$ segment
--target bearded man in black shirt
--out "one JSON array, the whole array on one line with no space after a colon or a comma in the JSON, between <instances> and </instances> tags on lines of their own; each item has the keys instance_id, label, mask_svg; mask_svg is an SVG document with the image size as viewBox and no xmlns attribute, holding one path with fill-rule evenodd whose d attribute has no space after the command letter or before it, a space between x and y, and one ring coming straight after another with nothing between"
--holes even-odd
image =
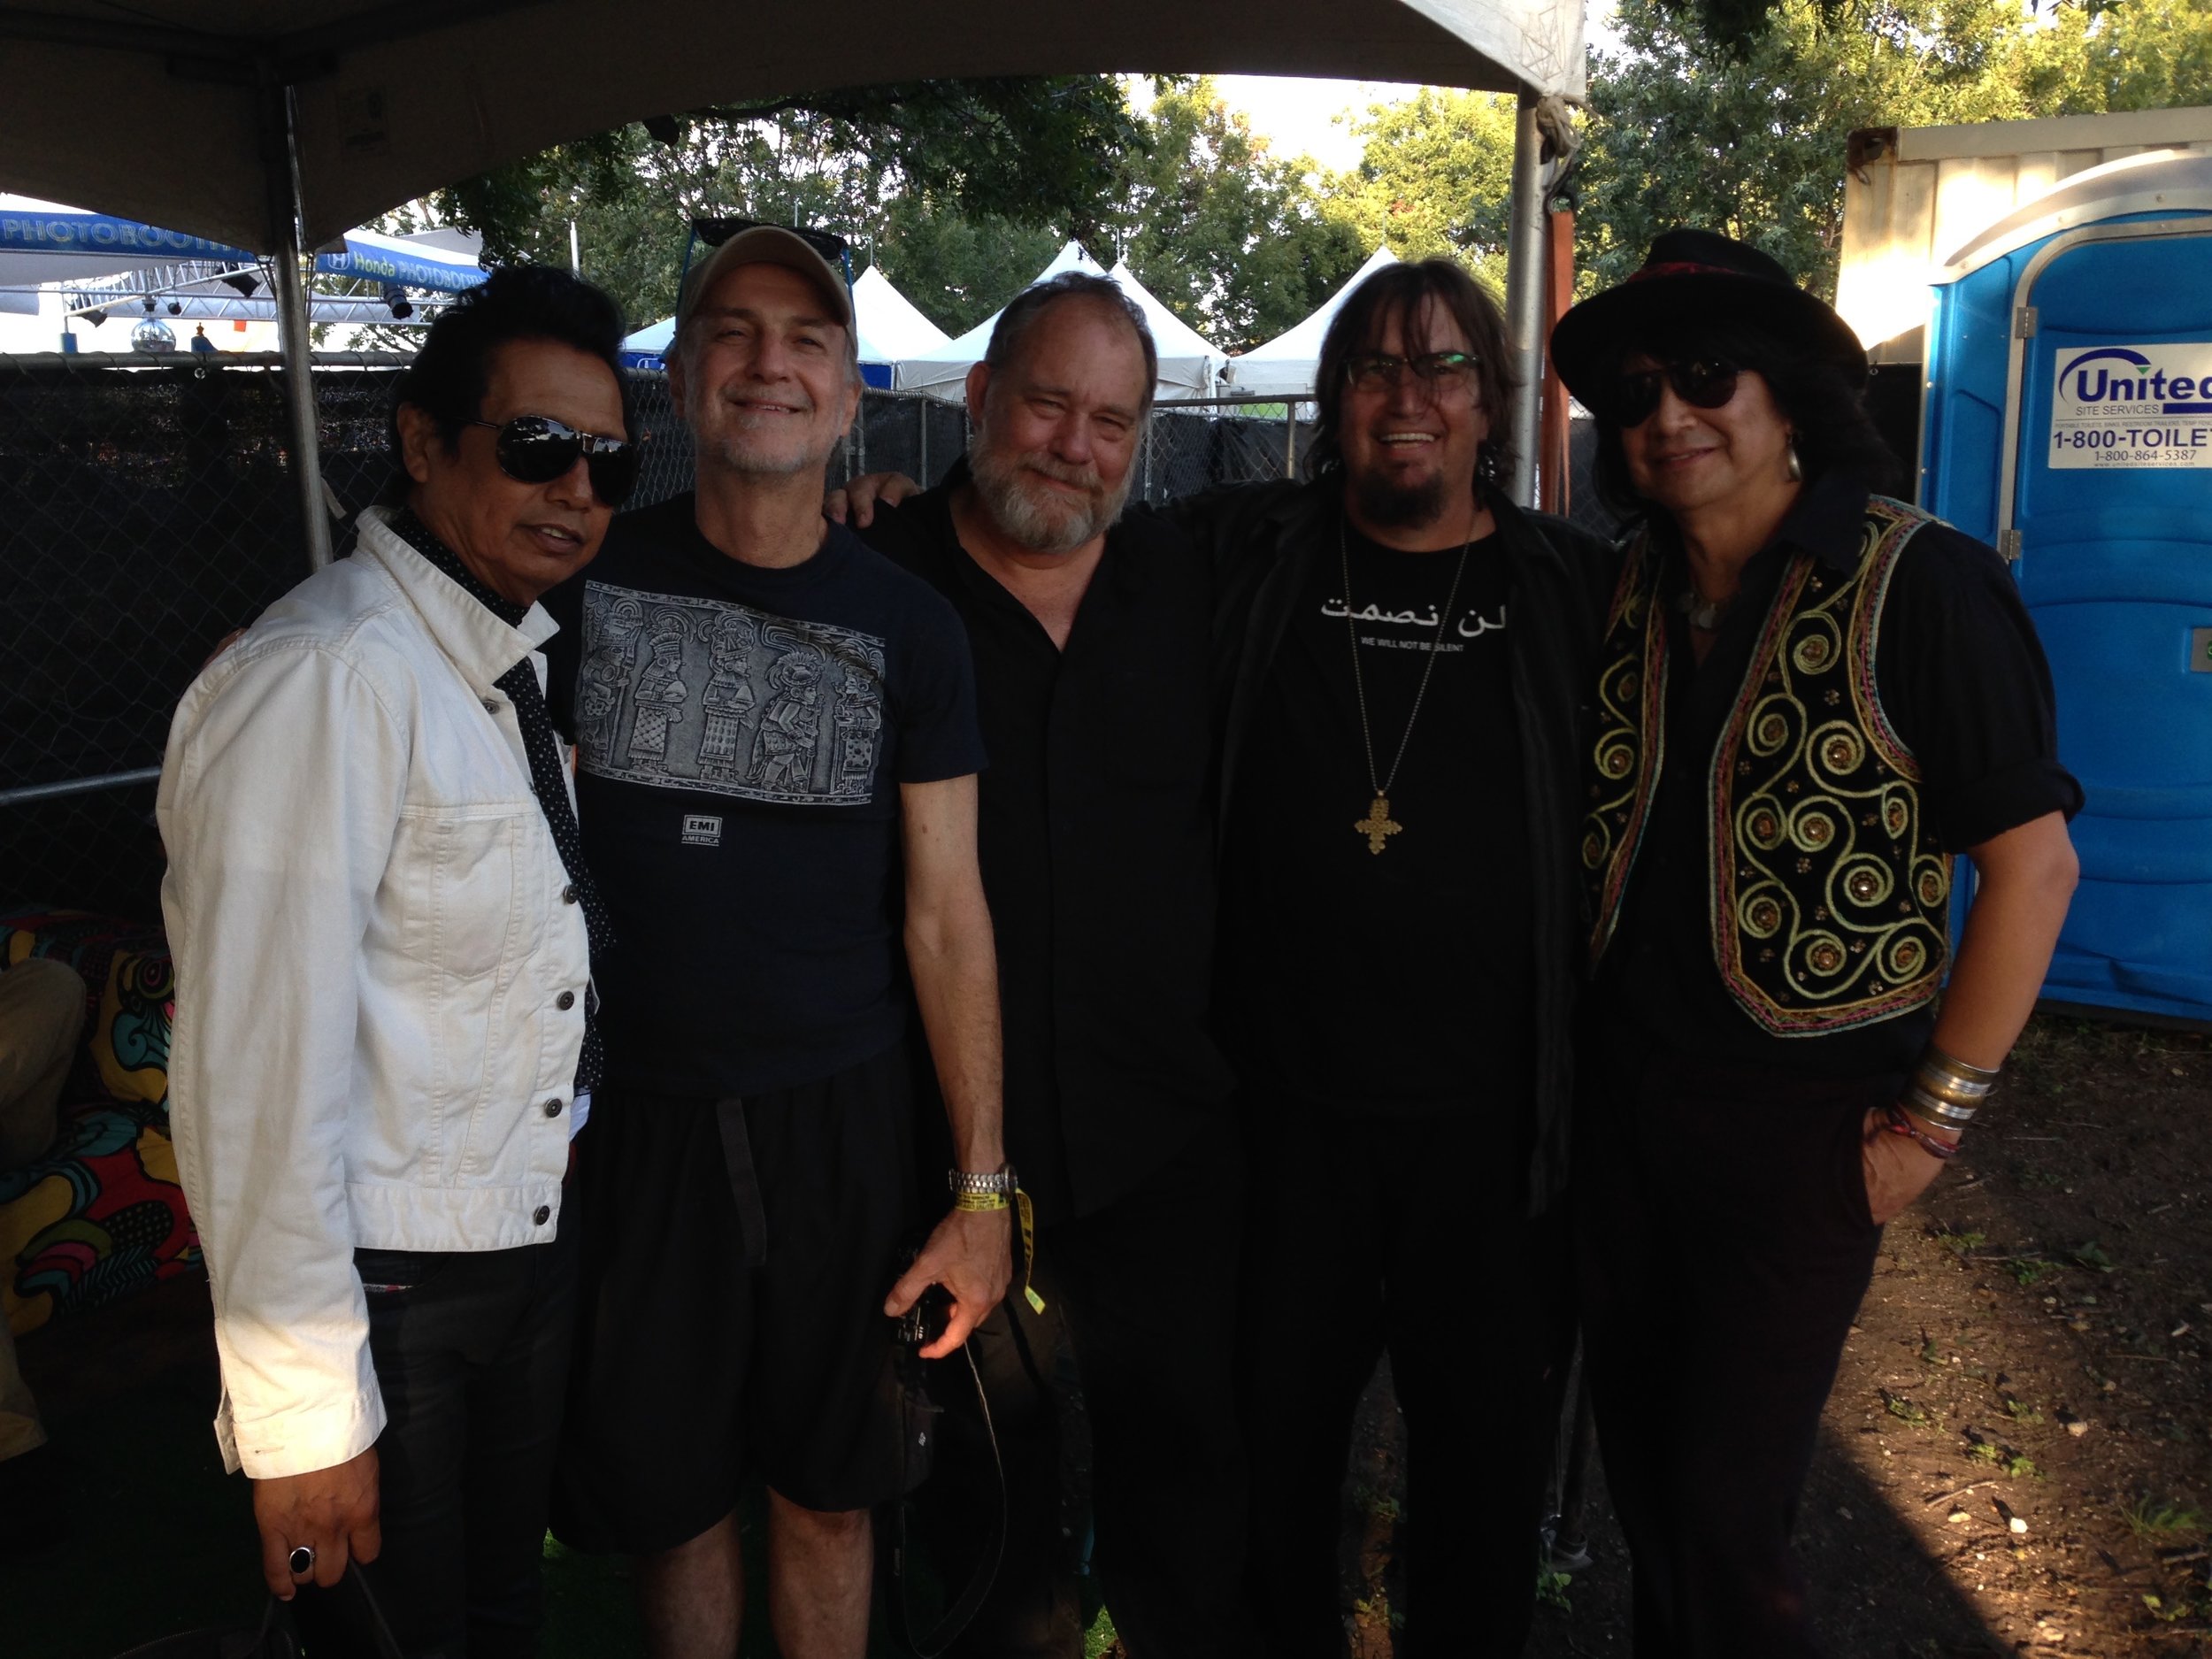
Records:
<instances>
[{"instance_id":1,"label":"bearded man in black shirt","mask_svg":"<svg viewBox=\"0 0 2212 1659\"><path fill-rule=\"evenodd\" d=\"M1051 1372L1064 1336L1077 1360L1092 1437L1097 1568L1118 1632L1133 1659L1230 1655L1237 1645L1243 1513L1231 1371L1237 1147L1228 1107L1233 1080L1207 1028L1215 908L1210 679L1210 568L1187 537L1154 513L1121 518L1157 374L1156 351L1141 314L1108 279L1071 273L1021 295L1005 310L966 389L977 425L969 456L935 490L872 516L867 539L951 600L970 635L988 767L980 779L979 859L995 927L1003 1012L1007 1148L1035 1205L1037 1306L1010 1296L972 1339L1005 1461L1011 1504L1000 1579L956 1650L965 1655L1079 1656L1084 1647L1071 1548L1061 1525L1059 1420ZM956 1416L948 1424L925 1509L941 1570L956 1581L987 1539L999 1494L979 1425ZM963 1377L938 1393L951 1409L968 1402Z\"/></svg>"},{"instance_id":2,"label":"bearded man in black shirt","mask_svg":"<svg viewBox=\"0 0 2212 1659\"><path fill-rule=\"evenodd\" d=\"M1457 265L1439 259L1386 268L1356 289L1333 322L1320 356L1311 481L1217 490L1173 510L1211 548L1221 586L1224 1027L1242 1082L1249 1153L1243 1398L1251 1471L1250 1586L1256 1650L1274 1659L1335 1659L1344 1651L1336 1565L1340 1493L1357 1402L1385 1351L1409 1437L1404 1654L1517 1655L1532 1616L1540 1509L1568 1302L1560 1220L1579 908L1574 848L1582 710L1614 557L1600 539L1516 508L1498 484L1510 464L1509 351L1496 304Z\"/></svg>"}]
</instances>

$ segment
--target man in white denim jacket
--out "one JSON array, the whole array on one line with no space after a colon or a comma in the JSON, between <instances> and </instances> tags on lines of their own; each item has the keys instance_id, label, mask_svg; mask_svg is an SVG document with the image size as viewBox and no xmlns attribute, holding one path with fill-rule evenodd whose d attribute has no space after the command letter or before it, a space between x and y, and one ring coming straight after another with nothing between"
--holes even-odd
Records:
<instances>
[{"instance_id":1,"label":"man in white denim jacket","mask_svg":"<svg viewBox=\"0 0 2212 1659\"><path fill-rule=\"evenodd\" d=\"M227 1465L253 1479L266 1575L279 1594L386 1554L374 1581L408 1652L527 1650L535 1635L535 1567L569 1331L573 1248L556 1253L572 1135L588 1105L589 875L564 859L572 804L542 703L543 641L557 630L535 595L593 556L635 465L628 446L578 435L625 430L612 305L560 273L498 273L404 385L395 433L411 485L407 510L365 513L356 549L276 603L190 687L173 721L157 808L171 860L163 898L179 987L169 1079L180 1176L206 1251L225 1391L216 1425ZM420 1380L432 1371L499 1376L543 1445L485 1475L500 1491L536 1488L501 1540L480 1538L470 1460L510 1431ZM484 1591L485 1562L508 1557L510 1585ZM439 1440L405 1445L414 1422Z\"/></svg>"}]
</instances>

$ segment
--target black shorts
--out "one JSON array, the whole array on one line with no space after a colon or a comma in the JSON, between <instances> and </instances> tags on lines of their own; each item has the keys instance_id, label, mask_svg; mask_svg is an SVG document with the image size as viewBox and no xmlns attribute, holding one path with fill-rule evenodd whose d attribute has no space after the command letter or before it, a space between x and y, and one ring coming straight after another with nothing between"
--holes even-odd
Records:
<instances>
[{"instance_id":1,"label":"black shorts","mask_svg":"<svg viewBox=\"0 0 2212 1659\"><path fill-rule=\"evenodd\" d=\"M734 1509L741 1483L756 1476L792 1502L824 1512L862 1509L898 1495L907 1486L891 1321L880 1310L917 1217L908 1061L898 1048L823 1081L728 1102L601 1089L578 1146L577 1184L586 1209L585 1250L574 1362L552 1508L552 1529L563 1542L585 1550L653 1554L695 1538ZM741 1113L744 1156L730 1156Z\"/></svg>"}]
</instances>

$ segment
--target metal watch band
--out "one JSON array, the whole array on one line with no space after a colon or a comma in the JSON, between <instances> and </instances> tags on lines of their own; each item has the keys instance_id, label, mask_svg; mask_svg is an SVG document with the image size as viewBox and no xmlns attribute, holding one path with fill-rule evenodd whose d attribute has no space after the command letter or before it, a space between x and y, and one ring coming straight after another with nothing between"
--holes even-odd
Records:
<instances>
[{"instance_id":1,"label":"metal watch band","mask_svg":"<svg viewBox=\"0 0 2212 1659\"><path fill-rule=\"evenodd\" d=\"M1018 1189L1018 1178L1012 1166L1009 1164L994 1172L979 1172L949 1169L947 1176L949 1188L955 1196L977 1195L1002 1195L1010 1197Z\"/></svg>"}]
</instances>

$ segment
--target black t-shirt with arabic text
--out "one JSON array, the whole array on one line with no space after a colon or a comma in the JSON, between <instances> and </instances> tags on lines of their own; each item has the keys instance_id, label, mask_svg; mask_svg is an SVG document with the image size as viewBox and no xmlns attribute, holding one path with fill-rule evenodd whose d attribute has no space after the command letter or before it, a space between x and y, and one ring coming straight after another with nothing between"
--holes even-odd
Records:
<instances>
[{"instance_id":1,"label":"black t-shirt with arabic text","mask_svg":"<svg viewBox=\"0 0 2212 1659\"><path fill-rule=\"evenodd\" d=\"M1443 614L1459 552L1402 553L1348 531L1351 595L1338 558L1318 560L1279 644L1255 714L1233 799L1225 865L1225 990L1238 1060L1251 1082L1331 1107L1404 1116L1522 1105L1532 1085L1532 873L1521 745L1511 689L1509 574L1496 537L1472 543L1449 617ZM1356 638L1377 778L1387 780L1433 647L1435 667L1388 795L1390 824L1379 853L1361 829L1373 798L1351 664Z\"/></svg>"}]
</instances>

